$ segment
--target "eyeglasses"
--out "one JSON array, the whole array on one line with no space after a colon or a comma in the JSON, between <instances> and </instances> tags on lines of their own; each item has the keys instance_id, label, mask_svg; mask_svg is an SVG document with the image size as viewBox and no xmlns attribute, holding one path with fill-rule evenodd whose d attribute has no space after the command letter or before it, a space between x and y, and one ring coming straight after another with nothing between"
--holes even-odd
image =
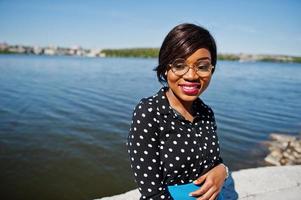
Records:
<instances>
[{"instance_id":1,"label":"eyeglasses","mask_svg":"<svg viewBox=\"0 0 301 200\"><path fill-rule=\"evenodd\" d=\"M190 68L194 69L197 74L201 77L205 77L210 75L214 67L210 62L202 60L200 60L193 64L193 66L189 66L185 61L185 59L179 58L175 60L169 65L169 66L174 74L178 76L182 76L188 72Z\"/></svg>"}]
</instances>

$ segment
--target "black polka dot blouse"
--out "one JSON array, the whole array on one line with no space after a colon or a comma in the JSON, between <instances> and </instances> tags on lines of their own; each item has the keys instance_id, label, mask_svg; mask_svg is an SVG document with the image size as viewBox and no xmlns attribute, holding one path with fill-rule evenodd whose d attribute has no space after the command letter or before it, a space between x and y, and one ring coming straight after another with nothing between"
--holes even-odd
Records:
<instances>
[{"instance_id":1,"label":"black polka dot blouse","mask_svg":"<svg viewBox=\"0 0 301 200\"><path fill-rule=\"evenodd\" d=\"M127 143L128 151L135 180L138 184L138 188L141 194L141 199L148 199L152 200L163 199L172 199L167 188L168 185L176 185L190 183L205 173L218 164L222 162L220 155L219 143L216 131L216 126L214 114L210 107L204 104L200 98L196 99L193 103L194 117L193 123L187 120L171 107L165 94L168 88L164 87L155 95L141 100L134 110L132 121Z\"/></svg>"}]
</instances>

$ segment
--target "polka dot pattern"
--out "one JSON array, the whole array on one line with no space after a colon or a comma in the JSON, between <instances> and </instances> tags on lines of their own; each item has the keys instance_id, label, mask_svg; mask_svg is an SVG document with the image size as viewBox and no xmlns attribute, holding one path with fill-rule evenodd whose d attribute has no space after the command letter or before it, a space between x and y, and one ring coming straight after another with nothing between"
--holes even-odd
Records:
<instances>
[{"instance_id":1,"label":"polka dot pattern","mask_svg":"<svg viewBox=\"0 0 301 200\"><path fill-rule=\"evenodd\" d=\"M135 180L142 195L140 199L172 199L166 186L189 183L208 171L222 161L219 150L219 143L216 131L217 127L215 121L214 114L210 107L204 104L199 98L193 102L194 115L195 117L193 122L187 121L175 110L170 105L165 95L165 91L169 88L163 87L156 95L142 99L136 107L133 113L132 122L127 142L128 151Z\"/></svg>"}]
</instances>

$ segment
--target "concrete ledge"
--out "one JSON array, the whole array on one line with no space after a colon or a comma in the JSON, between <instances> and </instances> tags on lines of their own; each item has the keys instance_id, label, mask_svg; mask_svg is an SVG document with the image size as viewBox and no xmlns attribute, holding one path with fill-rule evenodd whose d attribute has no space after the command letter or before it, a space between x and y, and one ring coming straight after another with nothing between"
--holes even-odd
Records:
<instances>
[{"instance_id":1,"label":"concrete ledge","mask_svg":"<svg viewBox=\"0 0 301 200\"><path fill-rule=\"evenodd\" d=\"M238 199L247 200L288 200L297 200L301 199L301 165L297 165L293 166L288 166L266 167L247 169L242 170L233 172L232 175L234 182L235 190L238 194ZM110 197L105 197L97 200L138 200L140 196L140 192L136 189L130 191L123 194L117 195Z\"/></svg>"},{"instance_id":2,"label":"concrete ledge","mask_svg":"<svg viewBox=\"0 0 301 200\"><path fill-rule=\"evenodd\" d=\"M266 167L259 168L249 169L233 172L232 176L234 180L235 185L235 189L239 195L239 199L250 200L278 200L276 199L295 200L300 199L301 193L301 165L297 165L295 166Z\"/></svg>"}]
</instances>

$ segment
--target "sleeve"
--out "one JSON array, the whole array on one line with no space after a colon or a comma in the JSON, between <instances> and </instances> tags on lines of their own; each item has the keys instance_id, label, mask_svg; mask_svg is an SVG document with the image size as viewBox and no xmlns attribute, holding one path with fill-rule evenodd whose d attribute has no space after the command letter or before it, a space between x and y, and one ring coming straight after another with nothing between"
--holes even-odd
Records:
<instances>
[{"instance_id":1,"label":"sleeve","mask_svg":"<svg viewBox=\"0 0 301 200\"><path fill-rule=\"evenodd\" d=\"M214 163L214 166L216 166L222 163L224 163L224 162L220 154L220 150L219 141L217 133L217 127L214 114L213 110L210 107L210 110L212 114L212 120L214 125L213 126L214 133L217 138L217 158Z\"/></svg>"},{"instance_id":2,"label":"sleeve","mask_svg":"<svg viewBox=\"0 0 301 200\"><path fill-rule=\"evenodd\" d=\"M131 164L131 167L133 171L135 180L138 186L138 188L141 194L142 195L140 199L151 199L153 200L172 199L166 185L163 184L162 172L162 168L160 165L159 140L158 133L158 126L155 111L147 101L142 100L136 107L133 113L132 122L127 141L127 146Z\"/></svg>"},{"instance_id":3,"label":"sleeve","mask_svg":"<svg viewBox=\"0 0 301 200\"><path fill-rule=\"evenodd\" d=\"M206 132L212 136L212 137L207 136L212 139L211 140L208 140L216 145L213 145L209 144L210 151L207 150L205 154L206 154L204 162L208 164L205 164L205 168L203 172L204 175L206 173L216 166L222 163L223 163L223 159L221 158L220 151L219 141L217 133L217 127L215 118L213 110L208 106L207 107L207 115L209 122L210 120L211 125L209 128L210 131Z\"/></svg>"},{"instance_id":4,"label":"sleeve","mask_svg":"<svg viewBox=\"0 0 301 200\"><path fill-rule=\"evenodd\" d=\"M220 150L219 141L217 133L217 126L214 113L212 109L210 107L210 113L213 115L211 116L213 123L213 127L214 133L217 138L217 158L214 162L213 166L216 166L224 162L223 161L223 160L220 154Z\"/></svg>"}]
</instances>

